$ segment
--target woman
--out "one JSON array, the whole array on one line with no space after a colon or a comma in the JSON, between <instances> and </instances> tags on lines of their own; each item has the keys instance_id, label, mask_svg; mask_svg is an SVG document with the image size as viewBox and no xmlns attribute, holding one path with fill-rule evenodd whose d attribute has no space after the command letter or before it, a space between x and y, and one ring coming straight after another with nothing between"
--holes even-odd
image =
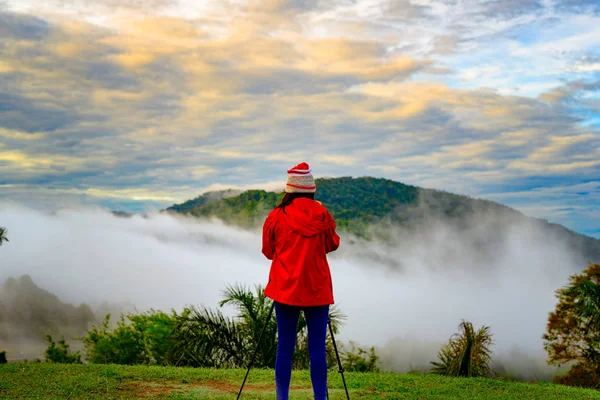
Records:
<instances>
[{"instance_id":1,"label":"woman","mask_svg":"<svg viewBox=\"0 0 600 400\"><path fill-rule=\"evenodd\" d=\"M327 382L326 337L329 314L329 306L334 303L331 276L326 254L339 248L340 238L335 231L336 225L332 216L320 202L314 200L316 186L308 164L301 163L288 171L288 178L284 196L281 202L268 216L263 227L262 252L272 263L265 295L274 301L278 331L278 343L275 369L277 400L287 400L292 372L292 360L296 343L297 327L300 311L304 311L308 332L308 347L310 359L310 372L315 400L325 400L327 395Z\"/></svg>"}]
</instances>

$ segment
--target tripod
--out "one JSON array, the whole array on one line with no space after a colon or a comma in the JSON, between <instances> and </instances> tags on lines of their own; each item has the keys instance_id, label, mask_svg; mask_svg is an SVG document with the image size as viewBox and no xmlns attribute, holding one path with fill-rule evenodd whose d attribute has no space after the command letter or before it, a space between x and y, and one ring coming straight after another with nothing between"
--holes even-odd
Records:
<instances>
[{"instance_id":1,"label":"tripod","mask_svg":"<svg viewBox=\"0 0 600 400\"><path fill-rule=\"evenodd\" d=\"M237 398L239 400L240 397L251 368L253 366L254 360L259 349L262 338L266 329L267 325L271 318L274 309L275 303L273 302L270 309L264 325L259 338L257 345L254 352L249 364L248 369L245 376L239 391ZM328 322L329 330L332 340L339 368L338 371L341 375L344 386L347 399L350 400L349 394L343 372L344 372L334 336L333 331L331 324L331 320L329 318ZM327 397L329 400L329 394L327 391Z\"/></svg>"}]
</instances>

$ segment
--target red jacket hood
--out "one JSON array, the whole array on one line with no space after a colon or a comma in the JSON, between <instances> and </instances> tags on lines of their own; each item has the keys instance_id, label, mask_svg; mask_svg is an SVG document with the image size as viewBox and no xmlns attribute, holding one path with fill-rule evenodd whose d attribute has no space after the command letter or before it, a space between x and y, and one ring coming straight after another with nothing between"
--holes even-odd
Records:
<instances>
[{"instance_id":1,"label":"red jacket hood","mask_svg":"<svg viewBox=\"0 0 600 400\"><path fill-rule=\"evenodd\" d=\"M336 227L335 221L327 210L320 202L305 198L297 198L289 206L285 207L285 216L290 227L300 235L310 237L332 228Z\"/></svg>"}]
</instances>

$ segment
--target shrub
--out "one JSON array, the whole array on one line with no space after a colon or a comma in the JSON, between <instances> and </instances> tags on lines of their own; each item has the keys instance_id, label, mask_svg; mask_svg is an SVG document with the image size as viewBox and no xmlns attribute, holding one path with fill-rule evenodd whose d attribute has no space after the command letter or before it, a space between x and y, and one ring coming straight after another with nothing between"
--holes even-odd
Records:
<instances>
[{"instance_id":1,"label":"shrub","mask_svg":"<svg viewBox=\"0 0 600 400\"><path fill-rule=\"evenodd\" d=\"M351 350L347 351L342 351L340 356L344 370L355 372L379 372L380 370L378 366L379 357L375 353L374 347L371 347L368 351L360 347L357 347L353 341L350 340Z\"/></svg>"},{"instance_id":2,"label":"shrub","mask_svg":"<svg viewBox=\"0 0 600 400\"><path fill-rule=\"evenodd\" d=\"M176 331L178 324L178 316L174 311L172 316L160 311L150 310L152 311L143 314L135 315L129 315L128 317L131 322L134 329L142 335L144 346L144 351L148 358L149 364L166 365L171 365L175 364L175 357L174 350L177 340ZM187 310L183 312L186 314Z\"/></svg>"},{"instance_id":3,"label":"shrub","mask_svg":"<svg viewBox=\"0 0 600 400\"><path fill-rule=\"evenodd\" d=\"M81 356L79 352L71 353L70 351L70 347L63 338L57 343L53 341L51 335L47 335L46 340L49 345L45 352L45 361L54 363L77 364L81 364Z\"/></svg>"},{"instance_id":4,"label":"shrub","mask_svg":"<svg viewBox=\"0 0 600 400\"><path fill-rule=\"evenodd\" d=\"M144 340L142 332L136 330L133 326L126 324L123 315L113 331L109 331L109 326L110 314L108 314L100 326L95 326L88 332L87 336L82 339L85 347L86 358L90 363L109 364L120 364L129 365L149 363L149 357L145 350Z\"/></svg>"},{"instance_id":5,"label":"shrub","mask_svg":"<svg viewBox=\"0 0 600 400\"><path fill-rule=\"evenodd\" d=\"M146 313L136 315L132 314L127 315L128 323L122 315L115 329L109 330L110 314L106 316L102 324L98 326L94 326L83 339L87 359L93 363L107 363L131 365L140 364L174 365L176 361L175 349L178 339L176 330L178 326L179 316L175 313L169 315L160 311L152 310Z\"/></svg>"}]
</instances>

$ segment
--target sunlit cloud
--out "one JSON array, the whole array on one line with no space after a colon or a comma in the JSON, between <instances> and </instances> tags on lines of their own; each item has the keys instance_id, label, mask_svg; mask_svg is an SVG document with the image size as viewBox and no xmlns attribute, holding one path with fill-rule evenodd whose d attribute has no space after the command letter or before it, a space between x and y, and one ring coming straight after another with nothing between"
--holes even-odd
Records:
<instances>
[{"instance_id":1,"label":"sunlit cloud","mask_svg":"<svg viewBox=\"0 0 600 400\"><path fill-rule=\"evenodd\" d=\"M64 197L126 209L160 208L193 197L203 190L230 187L278 187L290 165L306 159L320 176L374 175L481 197L517 190L540 194L539 188L557 189L556 201L541 210L582 231L592 231L592 224L578 219L579 211L555 211L570 201L559 188L600 181L599 109L600 11L597 2L543 1L388 1L328 2L283 0L247 1L71 1L9 0L0 11L0 181L2 198L55 203ZM509 196L506 202L526 210L534 200L521 201ZM582 212L596 213L592 205Z\"/></svg>"}]
</instances>

